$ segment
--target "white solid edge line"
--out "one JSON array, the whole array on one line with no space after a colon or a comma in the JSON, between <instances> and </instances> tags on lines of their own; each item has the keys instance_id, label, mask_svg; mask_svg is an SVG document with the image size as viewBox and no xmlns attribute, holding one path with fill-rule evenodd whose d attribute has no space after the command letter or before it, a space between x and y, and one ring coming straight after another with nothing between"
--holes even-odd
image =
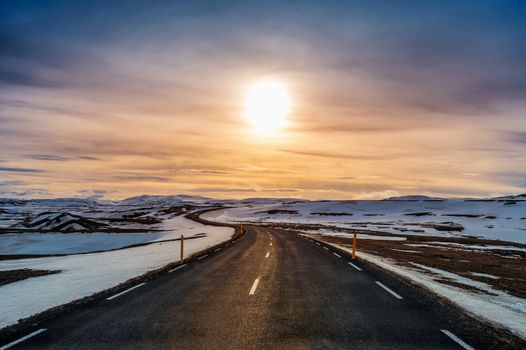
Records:
<instances>
[{"instance_id":1,"label":"white solid edge line","mask_svg":"<svg viewBox=\"0 0 526 350\"><path fill-rule=\"evenodd\" d=\"M221 247L216 249L215 248L214 252L217 252L221 250L222 248Z\"/></svg>"},{"instance_id":2,"label":"white solid edge line","mask_svg":"<svg viewBox=\"0 0 526 350\"><path fill-rule=\"evenodd\" d=\"M124 294L141 286L146 284L146 282L143 282L126 290L112 296L107 298L106 300L111 300L116 298Z\"/></svg>"},{"instance_id":3,"label":"white solid edge line","mask_svg":"<svg viewBox=\"0 0 526 350\"><path fill-rule=\"evenodd\" d=\"M48 329L42 328L27 335L23 337L9 343L1 347L0 346L0 350L4 350L9 348L22 342L28 339L46 331Z\"/></svg>"},{"instance_id":4,"label":"white solid edge line","mask_svg":"<svg viewBox=\"0 0 526 350\"><path fill-rule=\"evenodd\" d=\"M200 260L205 258L209 255L207 254L206 254L198 258L196 259L199 260Z\"/></svg>"},{"instance_id":5,"label":"white solid edge line","mask_svg":"<svg viewBox=\"0 0 526 350\"><path fill-rule=\"evenodd\" d=\"M186 264L182 264L184 265L181 265L169 271L169 273L171 273L186 266Z\"/></svg>"},{"instance_id":6,"label":"white solid edge line","mask_svg":"<svg viewBox=\"0 0 526 350\"><path fill-rule=\"evenodd\" d=\"M380 282L378 281L375 282L375 283L388 292L396 298L400 300L404 298Z\"/></svg>"},{"instance_id":7,"label":"white solid edge line","mask_svg":"<svg viewBox=\"0 0 526 350\"><path fill-rule=\"evenodd\" d=\"M333 252L333 256L334 255L339 258L341 258L341 255L337 254L338 253Z\"/></svg>"},{"instance_id":8,"label":"white solid edge line","mask_svg":"<svg viewBox=\"0 0 526 350\"><path fill-rule=\"evenodd\" d=\"M458 344L463 348L467 350L475 350L475 349L463 341L461 339L451 332L447 330L441 329L441 333L442 332Z\"/></svg>"},{"instance_id":9,"label":"white solid edge line","mask_svg":"<svg viewBox=\"0 0 526 350\"><path fill-rule=\"evenodd\" d=\"M324 247L322 248L328 251L329 249L326 247Z\"/></svg>"},{"instance_id":10,"label":"white solid edge line","mask_svg":"<svg viewBox=\"0 0 526 350\"><path fill-rule=\"evenodd\" d=\"M259 282L259 278L256 278L250 290L249 295L253 295L255 292Z\"/></svg>"},{"instance_id":11,"label":"white solid edge line","mask_svg":"<svg viewBox=\"0 0 526 350\"><path fill-rule=\"evenodd\" d=\"M362 269L354 264L350 262L348 262L348 264L359 271L362 271Z\"/></svg>"},{"instance_id":12,"label":"white solid edge line","mask_svg":"<svg viewBox=\"0 0 526 350\"><path fill-rule=\"evenodd\" d=\"M266 256L265 254L265 258L268 258L270 254L270 252L267 252Z\"/></svg>"}]
</instances>

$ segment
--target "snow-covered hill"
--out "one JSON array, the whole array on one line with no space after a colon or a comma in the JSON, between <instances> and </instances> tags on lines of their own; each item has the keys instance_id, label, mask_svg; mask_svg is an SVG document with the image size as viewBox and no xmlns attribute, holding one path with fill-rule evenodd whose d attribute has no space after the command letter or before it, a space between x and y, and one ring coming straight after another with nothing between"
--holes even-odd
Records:
<instances>
[{"instance_id":1,"label":"snow-covered hill","mask_svg":"<svg viewBox=\"0 0 526 350\"><path fill-rule=\"evenodd\" d=\"M27 219L16 225L16 226L34 229L44 231L58 231L62 232L87 231L93 231L108 228L109 225L91 220L85 218L81 216L69 213L55 212L44 212Z\"/></svg>"},{"instance_id":2,"label":"snow-covered hill","mask_svg":"<svg viewBox=\"0 0 526 350\"><path fill-rule=\"evenodd\" d=\"M201 196L179 195L164 196L158 195L142 195L140 196L132 197L114 203L121 206L145 206L168 207L172 206L193 205L206 205L218 203L218 204L223 203L226 201L217 200L210 198Z\"/></svg>"}]
</instances>

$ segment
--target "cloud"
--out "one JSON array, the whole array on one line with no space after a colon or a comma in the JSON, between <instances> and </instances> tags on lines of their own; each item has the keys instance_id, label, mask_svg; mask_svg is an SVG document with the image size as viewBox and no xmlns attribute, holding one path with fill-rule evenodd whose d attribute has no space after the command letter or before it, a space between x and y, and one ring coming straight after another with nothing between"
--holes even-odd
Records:
<instances>
[{"instance_id":1,"label":"cloud","mask_svg":"<svg viewBox=\"0 0 526 350\"><path fill-rule=\"evenodd\" d=\"M306 150L304 151L288 149L278 149L277 151L286 153L299 155L304 156L309 156L327 158L352 159L360 160L383 159L389 156L385 154L381 155L373 155L359 154L361 155L353 154L346 154L331 152Z\"/></svg>"},{"instance_id":2,"label":"cloud","mask_svg":"<svg viewBox=\"0 0 526 350\"><path fill-rule=\"evenodd\" d=\"M6 22L5 26L0 25L0 46L2 49L0 52L0 87L23 86L27 87L48 88L58 88L66 85L65 72L81 65L86 66L94 64L93 57L86 53L80 54L72 50L68 49L66 45L60 44L56 44L51 40L41 40L37 41L30 38L31 36L30 32L32 28L28 26L15 30L8 28Z\"/></svg>"},{"instance_id":3,"label":"cloud","mask_svg":"<svg viewBox=\"0 0 526 350\"><path fill-rule=\"evenodd\" d=\"M43 162L68 162L42 165L51 188L70 191L83 183L114 183L138 192L139 182L172 183L170 167L178 169L178 187L197 186L197 190L242 191L293 191L295 186L311 193L323 186L337 189L341 196L395 184L412 184L415 175L448 186L446 172L464 182L459 173L476 170L484 174L487 167L522 170L526 132L507 133L503 136L478 133L484 127L492 131L504 125L521 130L526 88L525 6L514 2L483 1L476 4L413 2L306 2L301 5L275 1L221 2L214 5L198 0L190 2L166 2L151 6L141 0L123 3L98 1L78 2L12 2L0 11L0 154L9 161L0 173L43 173L39 168ZM277 77L288 85L294 101L290 129L282 130L285 137L267 144L247 133L242 119L238 117L244 85L261 76ZM470 185L485 192L491 178L472 176ZM360 174L388 174L390 181L359 176ZM512 181L504 178L493 187L499 192ZM472 151L479 145L496 148L488 151ZM29 155L34 162L23 159L18 163L20 155ZM143 172L126 172L130 168L142 168ZM267 189L260 189L252 183L264 184Z\"/></svg>"},{"instance_id":4,"label":"cloud","mask_svg":"<svg viewBox=\"0 0 526 350\"><path fill-rule=\"evenodd\" d=\"M85 160L101 161L102 159L98 157L90 156L79 156L78 159Z\"/></svg>"},{"instance_id":5,"label":"cloud","mask_svg":"<svg viewBox=\"0 0 526 350\"><path fill-rule=\"evenodd\" d=\"M24 185L29 184L25 181L19 180L11 180L7 181L0 181L0 187L8 187Z\"/></svg>"},{"instance_id":6,"label":"cloud","mask_svg":"<svg viewBox=\"0 0 526 350\"><path fill-rule=\"evenodd\" d=\"M189 190L192 192L200 192L221 193L225 193L248 192L258 192L265 193L276 192L283 193L302 192L302 189L294 188L264 188L260 189L250 188L227 188L217 187L213 188L207 187L202 188L196 188Z\"/></svg>"},{"instance_id":7,"label":"cloud","mask_svg":"<svg viewBox=\"0 0 526 350\"><path fill-rule=\"evenodd\" d=\"M512 131L510 132L506 132L507 136L507 139L511 141L523 144L526 144L526 132Z\"/></svg>"},{"instance_id":8,"label":"cloud","mask_svg":"<svg viewBox=\"0 0 526 350\"><path fill-rule=\"evenodd\" d=\"M8 167L0 167L0 172L4 172L23 173L44 173L45 171L40 169L28 168Z\"/></svg>"},{"instance_id":9,"label":"cloud","mask_svg":"<svg viewBox=\"0 0 526 350\"><path fill-rule=\"evenodd\" d=\"M32 155L28 155L27 158L35 160L50 161L62 161L83 160L87 160L98 161L103 160L100 158L91 156L87 156L69 157L57 155L47 154L36 154Z\"/></svg>"},{"instance_id":10,"label":"cloud","mask_svg":"<svg viewBox=\"0 0 526 350\"><path fill-rule=\"evenodd\" d=\"M300 192L304 191L302 189L294 188L269 188L267 189L261 189L256 191L259 192L283 192L287 193L296 192Z\"/></svg>"},{"instance_id":11,"label":"cloud","mask_svg":"<svg viewBox=\"0 0 526 350\"><path fill-rule=\"evenodd\" d=\"M11 71L1 70L0 68L0 86L5 85L9 86L14 85L26 86L35 87L43 87L52 88L61 86L61 84L55 81L48 80L24 73Z\"/></svg>"},{"instance_id":12,"label":"cloud","mask_svg":"<svg viewBox=\"0 0 526 350\"><path fill-rule=\"evenodd\" d=\"M389 132L414 129L419 127L417 124L400 123L392 124L383 121L380 123L377 121L373 121L368 124L358 125L354 122L351 124L348 123L344 124L337 118L329 123L327 121L327 117L322 118L324 119L314 118L318 121L313 121L312 117L307 121L303 121L288 129L291 131L323 133L354 133L358 134L369 133L374 133Z\"/></svg>"},{"instance_id":13,"label":"cloud","mask_svg":"<svg viewBox=\"0 0 526 350\"><path fill-rule=\"evenodd\" d=\"M232 173L225 171L221 170L203 169L189 169L188 171L192 173L195 173L207 175L229 175Z\"/></svg>"},{"instance_id":14,"label":"cloud","mask_svg":"<svg viewBox=\"0 0 526 350\"><path fill-rule=\"evenodd\" d=\"M197 192L202 193L200 192L219 193L226 193L245 192L257 192L255 189L251 188L229 188L213 187L215 188L209 187L211 188L205 187L200 187L196 188L190 189L190 192Z\"/></svg>"},{"instance_id":15,"label":"cloud","mask_svg":"<svg viewBox=\"0 0 526 350\"><path fill-rule=\"evenodd\" d=\"M85 190L80 190L76 192L82 197L84 198L99 199L105 198L104 197L108 194L117 192L112 190L94 189L87 189Z\"/></svg>"},{"instance_id":16,"label":"cloud","mask_svg":"<svg viewBox=\"0 0 526 350\"><path fill-rule=\"evenodd\" d=\"M66 157L55 155L37 154L39 155L29 155L28 158L36 160L55 161L67 161L71 159Z\"/></svg>"},{"instance_id":17,"label":"cloud","mask_svg":"<svg viewBox=\"0 0 526 350\"><path fill-rule=\"evenodd\" d=\"M131 176L123 175L116 175L118 176L113 176L114 179L125 181L129 181L148 182L170 182L173 180L171 179L166 177L146 176L137 176L129 175Z\"/></svg>"},{"instance_id":18,"label":"cloud","mask_svg":"<svg viewBox=\"0 0 526 350\"><path fill-rule=\"evenodd\" d=\"M5 196L24 197L31 198L35 196L49 196L52 194L46 190L42 189L34 188L36 189L14 190L4 190L0 189L0 196Z\"/></svg>"}]
</instances>

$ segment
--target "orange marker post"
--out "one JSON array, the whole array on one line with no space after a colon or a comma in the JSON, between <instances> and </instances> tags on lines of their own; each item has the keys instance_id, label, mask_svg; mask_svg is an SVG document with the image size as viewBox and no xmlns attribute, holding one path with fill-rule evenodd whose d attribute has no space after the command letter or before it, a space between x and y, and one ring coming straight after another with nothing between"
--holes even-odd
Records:
<instances>
[{"instance_id":1,"label":"orange marker post","mask_svg":"<svg viewBox=\"0 0 526 350\"><path fill-rule=\"evenodd\" d=\"M355 260L356 258L356 251L357 239L357 235L355 232L353 238L352 255L352 260Z\"/></svg>"},{"instance_id":2,"label":"orange marker post","mask_svg":"<svg viewBox=\"0 0 526 350\"><path fill-rule=\"evenodd\" d=\"M180 262L182 263L184 259L184 237L185 236L181 235L180 242Z\"/></svg>"}]
</instances>

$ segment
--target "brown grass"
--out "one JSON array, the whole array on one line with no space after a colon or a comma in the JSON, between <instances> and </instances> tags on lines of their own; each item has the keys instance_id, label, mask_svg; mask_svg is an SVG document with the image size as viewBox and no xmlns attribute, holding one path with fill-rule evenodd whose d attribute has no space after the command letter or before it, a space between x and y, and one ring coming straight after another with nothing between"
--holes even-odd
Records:
<instances>
[{"instance_id":1,"label":"brown grass","mask_svg":"<svg viewBox=\"0 0 526 350\"><path fill-rule=\"evenodd\" d=\"M0 271L0 286L22 280L29 278L34 277L52 274L59 273L61 270L41 270L21 269L16 270Z\"/></svg>"},{"instance_id":2,"label":"brown grass","mask_svg":"<svg viewBox=\"0 0 526 350\"><path fill-rule=\"evenodd\" d=\"M439 269L460 275L467 278L488 284L497 289L522 298L526 298L526 252L500 249L475 250L463 249L456 247L447 246L443 248L435 245L422 247L407 246L413 244L432 240L434 242L451 242L451 238L444 239L439 237L419 237L407 236L407 241L388 241L364 239L359 240L358 249L376 255L394 260L401 265L408 266L414 268L414 264L419 264ZM352 245L351 238L345 238L329 236L323 236L324 241L346 245ZM495 244L484 240L473 238L458 239L457 243L472 244ZM471 273L481 273L498 277L494 278L475 275ZM499 246L511 245L506 242L497 241ZM464 289L473 288L465 285ZM418 252L404 252L404 250ZM449 285L453 281L446 281Z\"/></svg>"}]
</instances>

